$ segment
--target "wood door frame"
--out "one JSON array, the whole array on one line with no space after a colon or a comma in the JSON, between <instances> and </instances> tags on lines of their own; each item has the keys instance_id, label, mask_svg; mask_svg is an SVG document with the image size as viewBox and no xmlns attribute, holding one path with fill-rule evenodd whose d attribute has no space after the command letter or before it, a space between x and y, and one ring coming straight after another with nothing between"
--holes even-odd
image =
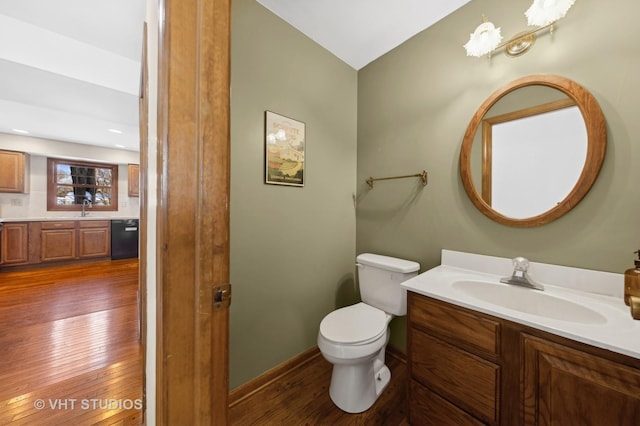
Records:
<instances>
[{"instance_id":1,"label":"wood door frame","mask_svg":"<svg viewBox=\"0 0 640 426\"><path fill-rule=\"evenodd\" d=\"M157 372L156 424L226 424L228 420L228 307L213 309L213 288L229 282L229 191L230 149L229 145L230 93L230 0L159 0L158 160L157 283Z\"/></svg>"},{"instance_id":2,"label":"wood door frame","mask_svg":"<svg viewBox=\"0 0 640 426\"><path fill-rule=\"evenodd\" d=\"M142 348L142 379L144 400L146 404L146 392L147 380L146 376L147 354L147 304L148 287L147 277L148 255L148 233L147 229L148 219L148 172L149 94L148 41L148 26L145 21L143 28L141 83L139 98L139 132L140 136L139 181L139 212L140 216L139 225L139 259L138 284L139 338Z\"/></svg>"}]
</instances>

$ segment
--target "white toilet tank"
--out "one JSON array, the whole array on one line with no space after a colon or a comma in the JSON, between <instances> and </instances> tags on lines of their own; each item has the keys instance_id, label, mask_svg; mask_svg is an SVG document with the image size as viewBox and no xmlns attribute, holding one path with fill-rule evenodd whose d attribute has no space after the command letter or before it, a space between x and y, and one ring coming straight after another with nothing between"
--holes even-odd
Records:
<instances>
[{"instance_id":1,"label":"white toilet tank","mask_svg":"<svg viewBox=\"0 0 640 426\"><path fill-rule=\"evenodd\" d=\"M406 315L406 291L399 284L418 274L420 265L412 261L370 253L364 253L357 256L359 283L361 298L364 303L382 310L387 313L398 316Z\"/></svg>"}]
</instances>

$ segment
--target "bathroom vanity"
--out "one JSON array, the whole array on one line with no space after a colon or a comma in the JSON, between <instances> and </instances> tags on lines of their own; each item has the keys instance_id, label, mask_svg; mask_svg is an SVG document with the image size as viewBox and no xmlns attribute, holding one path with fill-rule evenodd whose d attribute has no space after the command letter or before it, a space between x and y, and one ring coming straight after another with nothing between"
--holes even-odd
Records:
<instances>
[{"instance_id":1,"label":"bathroom vanity","mask_svg":"<svg viewBox=\"0 0 640 426\"><path fill-rule=\"evenodd\" d=\"M499 425L535 424L628 425L637 424L640 414L640 323L632 320L621 298L592 293L585 295L573 289L546 286L545 291L496 287L509 292L508 299L495 298L489 303L481 298L490 293L483 283L493 283L498 276L481 271L468 271L455 266L443 265L404 283L408 291L408 363L410 376L409 407L411 424L464 425L484 424ZM537 265L541 276L549 277L562 275ZM517 305L508 300L529 297L528 304ZM596 271L570 270L569 274L587 275ZM467 291L474 285L484 290L482 295ZM617 274L607 274L614 282ZM454 283L470 283L461 286Z\"/></svg>"}]
</instances>

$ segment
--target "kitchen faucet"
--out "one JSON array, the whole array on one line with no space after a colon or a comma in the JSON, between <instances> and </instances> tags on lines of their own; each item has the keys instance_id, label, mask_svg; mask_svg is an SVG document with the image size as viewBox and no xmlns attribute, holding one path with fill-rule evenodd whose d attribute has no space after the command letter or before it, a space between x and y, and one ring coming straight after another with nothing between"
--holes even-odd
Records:
<instances>
[{"instance_id":1,"label":"kitchen faucet","mask_svg":"<svg viewBox=\"0 0 640 426\"><path fill-rule=\"evenodd\" d=\"M92 202L87 199L83 199L82 205L82 209L81 216L84 217L88 215L90 213L85 210L85 207L92 207Z\"/></svg>"},{"instance_id":2,"label":"kitchen faucet","mask_svg":"<svg viewBox=\"0 0 640 426\"><path fill-rule=\"evenodd\" d=\"M529 276L527 271L529 266L529 262L526 258L522 257L517 257L512 260L512 262L514 269L512 276L503 278L500 279L500 282L524 287L544 291L544 287L540 284L534 282Z\"/></svg>"}]
</instances>

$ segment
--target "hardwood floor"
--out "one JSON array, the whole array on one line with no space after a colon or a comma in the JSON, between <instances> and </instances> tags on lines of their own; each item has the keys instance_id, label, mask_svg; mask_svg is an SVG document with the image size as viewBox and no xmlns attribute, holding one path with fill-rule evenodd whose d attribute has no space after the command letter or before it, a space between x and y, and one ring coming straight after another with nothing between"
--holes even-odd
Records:
<instances>
[{"instance_id":1,"label":"hardwood floor","mask_svg":"<svg viewBox=\"0 0 640 426\"><path fill-rule=\"evenodd\" d=\"M138 336L138 318L137 297L138 263L134 259L14 272L0 272L0 424L31 425L142 425L142 351ZM301 367L283 375L280 379L267 384L258 391L235 402L230 409L231 425L406 425L407 411L406 388L408 378L406 366L398 356L387 356L387 364L392 372L391 383L373 407L362 414L348 414L335 407L328 394L332 366L318 353Z\"/></svg>"},{"instance_id":2,"label":"hardwood floor","mask_svg":"<svg viewBox=\"0 0 640 426\"><path fill-rule=\"evenodd\" d=\"M408 425L407 393L408 374L406 364L397 356L391 356L387 351L386 363L392 372L391 382L371 409L359 414L349 414L342 411L334 405L329 396L329 389L332 367L319 353L299 368L295 369L262 387L254 393L235 401L232 394L230 412L230 423L235 426L256 425L368 425L393 426Z\"/></svg>"},{"instance_id":3,"label":"hardwood floor","mask_svg":"<svg viewBox=\"0 0 640 426\"><path fill-rule=\"evenodd\" d=\"M138 308L137 304L138 260L120 260L17 272L0 272L0 424L33 425L138 425L142 423L142 349L139 340Z\"/></svg>"}]
</instances>

